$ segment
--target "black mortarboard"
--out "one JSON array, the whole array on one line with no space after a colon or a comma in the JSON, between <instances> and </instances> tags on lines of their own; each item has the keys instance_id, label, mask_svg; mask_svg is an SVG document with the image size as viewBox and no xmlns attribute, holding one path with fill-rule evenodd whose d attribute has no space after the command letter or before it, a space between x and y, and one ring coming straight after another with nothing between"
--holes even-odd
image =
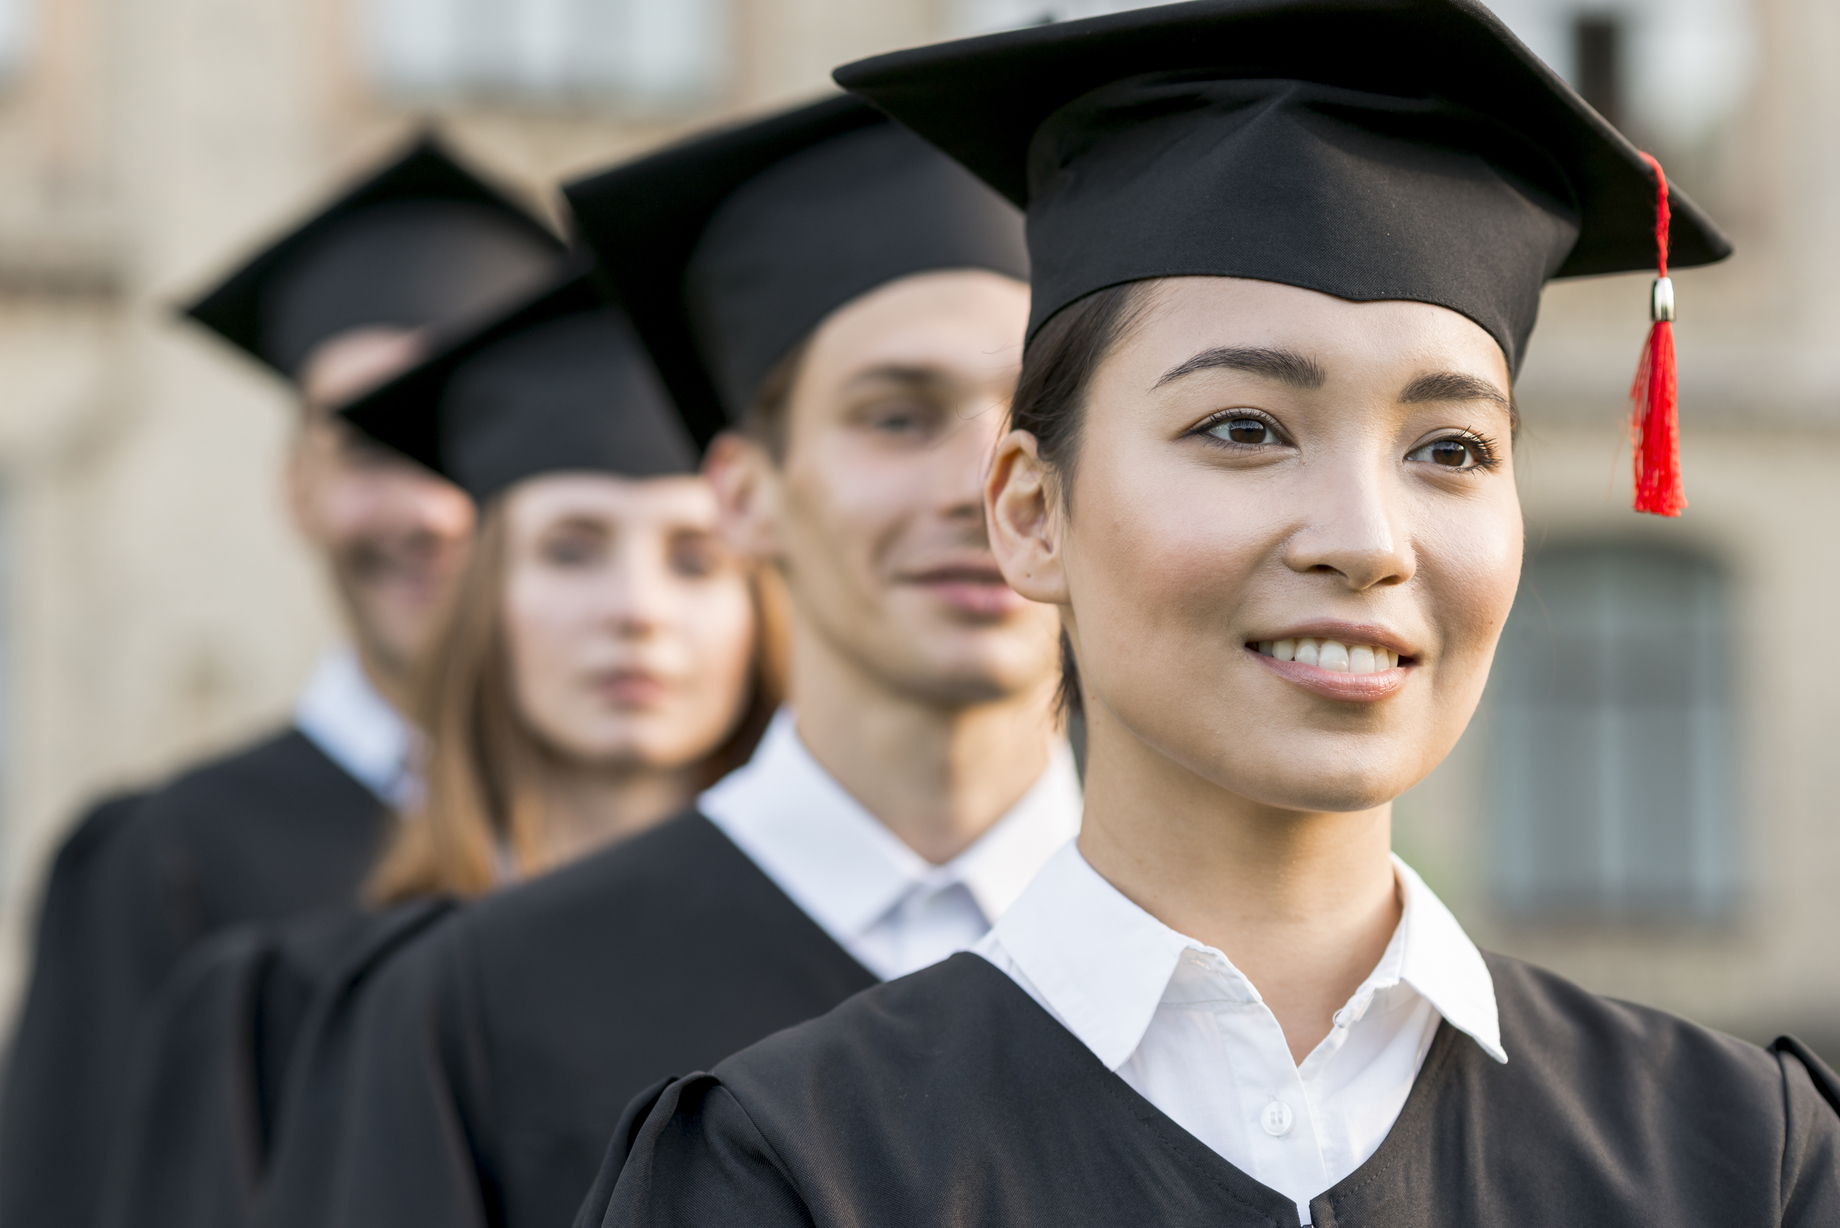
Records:
<instances>
[{"instance_id":1,"label":"black mortarboard","mask_svg":"<svg viewBox=\"0 0 1840 1228\"><path fill-rule=\"evenodd\" d=\"M959 268L985 269L1027 278L1020 213L953 162L856 99L840 96L749 124L705 135L564 187L581 231L659 366L691 430L702 444L741 415L771 370L835 309L885 283L917 272Z\"/></svg>"},{"instance_id":2,"label":"black mortarboard","mask_svg":"<svg viewBox=\"0 0 1840 1228\"><path fill-rule=\"evenodd\" d=\"M349 329L381 325L414 329L478 315L520 297L555 273L563 250L555 236L519 204L463 167L432 136L424 136L403 154L246 263L184 312L290 379L318 343Z\"/></svg>"},{"instance_id":3,"label":"black mortarboard","mask_svg":"<svg viewBox=\"0 0 1840 1228\"><path fill-rule=\"evenodd\" d=\"M1027 210L1034 290L1029 337L1068 303L1108 286L1163 276L1223 275L1291 284L1355 301L1416 300L1456 309L1493 335L1518 373L1547 279L1656 267L1658 169L1485 9L1471 0L1197 0L883 55L839 68L836 79L934 143ZM1726 257L1732 246L1701 209L1660 185L1672 213L1671 263L1696 266ZM1657 323L1672 319L1671 284L1654 298Z\"/></svg>"},{"instance_id":4,"label":"black mortarboard","mask_svg":"<svg viewBox=\"0 0 1840 1228\"><path fill-rule=\"evenodd\" d=\"M367 434L453 480L481 503L524 478L552 472L594 471L639 478L694 472L698 455L645 350L621 310L607 304L584 269L488 325L441 348L432 358L340 411Z\"/></svg>"}]
</instances>

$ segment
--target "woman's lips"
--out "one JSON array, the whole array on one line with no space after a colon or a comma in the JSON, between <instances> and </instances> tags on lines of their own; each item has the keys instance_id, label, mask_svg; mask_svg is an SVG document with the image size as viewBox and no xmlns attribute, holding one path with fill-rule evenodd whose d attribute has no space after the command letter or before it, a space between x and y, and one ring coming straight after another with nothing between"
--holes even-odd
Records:
<instances>
[{"instance_id":1,"label":"woman's lips","mask_svg":"<svg viewBox=\"0 0 1840 1228\"><path fill-rule=\"evenodd\" d=\"M596 683L596 691L603 699L625 707L649 707L661 702L667 694L668 686L654 674L636 671L619 671L599 676Z\"/></svg>"},{"instance_id":2,"label":"woman's lips","mask_svg":"<svg viewBox=\"0 0 1840 1228\"><path fill-rule=\"evenodd\" d=\"M1285 661L1260 653L1255 645L1248 645L1245 651L1261 665L1271 670L1287 681L1328 699L1347 702L1373 702L1390 697L1404 685L1413 666L1408 663L1369 673L1338 672L1293 660Z\"/></svg>"}]
</instances>

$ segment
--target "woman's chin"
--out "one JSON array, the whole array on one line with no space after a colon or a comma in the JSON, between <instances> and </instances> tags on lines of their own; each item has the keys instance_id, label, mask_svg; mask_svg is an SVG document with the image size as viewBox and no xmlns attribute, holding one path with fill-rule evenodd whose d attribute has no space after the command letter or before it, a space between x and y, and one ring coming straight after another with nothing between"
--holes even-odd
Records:
<instances>
[{"instance_id":1,"label":"woman's chin","mask_svg":"<svg viewBox=\"0 0 1840 1228\"><path fill-rule=\"evenodd\" d=\"M1307 754L1307 739L1274 737L1252 747L1242 746L1223 751L1217 746L1197 749L1184 765L1223 791L1271 809L1304 813L1354 813L1372 810L1390 803L1418 782L1424 773L1400 772L1400 758L1391 746L1368 748L1368 754L1348 755L1347 739L1335 739L1335 745L1320 754Z\"/></svg>"}]
</instances>

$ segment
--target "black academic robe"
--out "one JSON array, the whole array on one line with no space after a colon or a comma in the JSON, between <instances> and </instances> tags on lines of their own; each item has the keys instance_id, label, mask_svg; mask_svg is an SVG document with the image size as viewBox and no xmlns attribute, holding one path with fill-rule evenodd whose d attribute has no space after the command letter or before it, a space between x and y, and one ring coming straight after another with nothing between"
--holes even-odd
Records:
<instances>
[{"instance_id":1,"label":"black academic robe","mask_svg":"<svg viewBox=\"0 0 1840 1228\"><path fill-rule=\"evenodd\" d=\"M145 1026L129 1080L124 1120L112 1148L98 1228L244 1228L289 1097L315 1090L296 1086L297 1054L318 1049L325 1031L338 1028L348 1001L374 970L453 907L445 900L425 900L376 914L348 907L280 922L234 926L198 944L170 978Z\"/></svg>"},{"instance_id":2,"label":"black academic robe","mask_svg":"<svg viewBox=\"0 0 1840 1228\"><path fill-rule=\"evenodd\" d=\"M231 924L280 918L352 898L380 846L387 815L377 799L295 730L197 768L147 796L94 849L82 877L85 905L70 909L47 898L46 924L56 929L52 914L82 913L74 929L40 941L43 961L34 974L33 1000L12 1049L4 1105L0 1105L0 1228L92 1228L109 1152L117 1131L138 1028L167 978L195 941Z\"/></svg>"},{"instance_id":3,"label":"black academic robe","mask_svg":"<svg viewBox=\"0 0 1840 1228\"><path fill-rule=\"evenodd\" d=\"M976 955L967 954L861 995L822 1019L779 1034L701 1073L644 1094L627 1113L577 1228L792 1228L1002 1225L1006 1228L1218 1228L1297 1225L1296 1205L1227 1162L1136 1093L1001 971ZM1497 1064L1466 1036L1442 1024L1397 1122L1369 1162L1310 1204L1315 1228L1467 1228L1523 1224L1563 1228L1732 1228L1840 1225L1840 1085L1819 1061L1792 1046L1768 1052L1655 1011L1599 998L1521 962L1489 955L1509 1063Z\"/></svg>"},{"instance_id":4,"label":"black academic robe","mask_svg":"<svg viewBox=\"0 0 1840 1228\"><path fill-rule=\"evenodd\" d=\"M534 881L474 902L401 954L361 998L357 1038L328 1080L342 1083L345 1102L338 1127L295 1132L285 1126L273 1172L260 1197L259 1228L423 1228L567 1228L592 1183L610 1136L629 1098L664 1074L711 1063L779 1029L821 1014L876 981L705 818L693 812Z\"/></svg>"},{"instance_id":5,"label":"black academic robe","mask_svg":"<svg viewBox=\"0 0 1840 1228\"><path fill-rule=\"evenodd\" d=\"M57 853L44 886L36 932L31 977L12 1040L0 1097L0 1226L74 1222L60 1214L60 1189L33 1180L34 1168L52 1154L40 1144L82 1135L86 1125L100 1118L117 1091L101 1067L85 1061L89 1036L108 1023L110 971L92 964L93 954L107 948L100 938L108 920L98 882L106 851L144 796L130 793L103 801L80 820ZM83 1030L73 1044L70 1028Z\"/></svg>"}]
</instances>

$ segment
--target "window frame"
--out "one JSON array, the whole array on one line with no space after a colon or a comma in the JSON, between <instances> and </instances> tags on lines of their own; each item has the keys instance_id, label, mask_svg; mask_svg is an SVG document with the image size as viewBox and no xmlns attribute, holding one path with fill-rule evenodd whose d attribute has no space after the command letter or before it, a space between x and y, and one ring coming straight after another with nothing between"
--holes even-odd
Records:
<instances>
[{"instance_id":1,"label":"window frame","mask_svg":"<svg viewBox=\"0 0 1840 1228\"><path fill-rule=\"evenodd\" d=\"M1659 921L1722 922L1738 911L1743 893L1742 747L1735 653L1736 588L1729 568L1715 554L1672 544L1600 538L1556 540L1529 556L1516 606L1502 637L1483 706L1488 731L1483 780L1488 877L1495 908L1516 922L1583 921L1614 924ZM1617 612L1611 589L1647 568L1654 575L1673 567L1696 604L1670 657L1689 666L1688 702L1670 706L1640 696L1678 683L1680 676L1634 675L1632 642L1658 660L1671 654L1630 629L1655 613L1641 594ZM1568 865L1571 849L1552 857L1555 817L1545 812L1582 774L1592 777L1602 808L1579 824L1595 837L1595 847ZM1664 798L1670 789L1685 793L1689 805L1684 847L1654 843L1664 805L1642 814L1641 798ZM1687 741L1672 766L1658 765L1629 746L1665 733L1668 723L1685 724ZM1566 592L1561 567L1596 565L1598 589ZM1583 678L1600 692L1592 706L1569 702L1564 692ZM1594 757L1564 755L1565 736L1589 737ZM1573 726L1555 740L1540 721L1591 722L1588 731ZM1526 796L1536 777L1550 778L1548 802ZM1591 660L1561 656L1587 640ZM1599 620L1594 639L1578 631L1590 617ZM1542 684L1553 689L1543 698L1534 692ZM1549 666L1535 658L1550 649Z\"/></svg>"}]
</instances>

